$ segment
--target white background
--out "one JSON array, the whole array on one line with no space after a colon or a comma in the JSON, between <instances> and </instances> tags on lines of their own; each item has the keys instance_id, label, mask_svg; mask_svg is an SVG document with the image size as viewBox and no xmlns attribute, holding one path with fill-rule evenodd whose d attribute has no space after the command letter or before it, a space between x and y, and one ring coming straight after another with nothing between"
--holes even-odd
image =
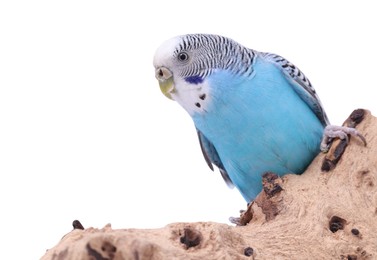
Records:
<instances>
[{"instance_id":1,"label":"white background","mask_svg":"<svg viewBox=\"0 0 377 260\"><path fill-rule=\"evenodd\" d=\"M72 229L71 222L78 218L85 227L101 227L110 222L114 228L157 228L173 222L212 221L228 223L228 216L238 216L238 211L247 205L237 191L228 189L219 174L210 171L202 157L192 121L182 108L162 95L155 79L152 63L154 52L163 41L176 35L196 32L221 34L232 38L250 48L277 53L293 62L308 76L315 87L333 124L341 124L353 109L361 107L375 112L377 108L375 99L377 47L376 32L377 18L373 1L279 1L169 1L165 0L153 1L1 1L0 7L0 214L2 259L38 259Z\"/></svg>"}]
</instances>

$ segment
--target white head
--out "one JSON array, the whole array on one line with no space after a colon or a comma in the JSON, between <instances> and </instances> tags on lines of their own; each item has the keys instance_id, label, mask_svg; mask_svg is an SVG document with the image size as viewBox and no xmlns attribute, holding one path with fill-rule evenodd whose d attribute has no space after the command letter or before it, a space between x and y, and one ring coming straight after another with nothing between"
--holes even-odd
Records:
<instances>
[{"instance_id":1,"label":"white head","mask_svg":"<svg viewBox=\"0 0 377 260\"><path fill-rule=\"evenodd\" d=\"M157 50L155 54L154 61L155 72L162 92L165 96L178 102L192 115L193 113L206 111L208 105L211 97L210 93L211 89L206 79L210 75L218 69L226 69L235 73L243 73L245 67L249 69L253 54L249 49L245 48L234 41L225 37L216 35L198 34L178 36L164 42Z\"/></svg>"}]
</instances>

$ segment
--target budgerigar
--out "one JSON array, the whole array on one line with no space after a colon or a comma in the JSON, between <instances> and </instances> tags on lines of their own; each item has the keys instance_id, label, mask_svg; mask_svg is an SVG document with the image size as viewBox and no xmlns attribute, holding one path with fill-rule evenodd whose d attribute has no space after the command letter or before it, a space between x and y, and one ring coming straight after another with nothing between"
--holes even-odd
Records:
<instances>
[{"instance_id":1,"label":"budgerigar","mask_svg":"<svg viewBox=\"0 0 377 260\"><path fill-rule=\"evenodd\" d=\"M329 125L329 121L318 97L310 82L298 68L281 56L269 53L259 52L245 47L231 39L219 35L197 34L189 34L175 37L162 44L156 52L154 59L155 72L162 92L165 96L178 102L193 119L198 135L204 157L209 167L213 170L213 164L217 166L227 184L236 187L248 203L262 190L261 176L268 171L281 175L289 173L301 174L320 151L320 146L325 127ZM340 134L346 135L344 129L340 128Z\"/></svg>"}]
</instances>

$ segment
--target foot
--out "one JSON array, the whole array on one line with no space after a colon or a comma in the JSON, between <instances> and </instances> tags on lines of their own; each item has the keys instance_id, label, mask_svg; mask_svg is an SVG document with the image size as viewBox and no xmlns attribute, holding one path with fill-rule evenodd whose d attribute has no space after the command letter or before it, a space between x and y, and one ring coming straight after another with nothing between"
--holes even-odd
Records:
<instances>
[{"instance_id":1,"label":"foot","mask_svg":"<svg viewBox=\"0 0 377 260\"><path fill-rule=\"evenodd\" d=\"M354 136L357 137L366 145L366 141L365 139L355 128L343 126L329 125L325 127L322 140L320 147L321 151L323 152L327 152L334 138L338 138L342 140L346 139L348 144L348 135Z\"/></svg>"}]
</instances>

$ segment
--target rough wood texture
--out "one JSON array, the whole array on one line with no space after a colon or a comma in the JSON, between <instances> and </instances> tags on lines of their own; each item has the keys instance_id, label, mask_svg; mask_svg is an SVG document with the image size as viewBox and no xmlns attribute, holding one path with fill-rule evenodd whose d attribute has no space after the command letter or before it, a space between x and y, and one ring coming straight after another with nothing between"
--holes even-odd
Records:
<instances>
[{"instance_id":1,"label":"rough wood texture","mask_svg":"<svg viewBox=\"0 0 377 260\"><path fill-rule=\"evenodd\" d=\"M251 205L248 211L248 219L252 221L245 226L234 226L209 222L191 223L174 223L163 228L150 230L136 229L113 230L109 225L101 229L76 229L64 236L58 245L46 252L42 259L115 259L260 259L377 259L377 119L366 110L365 118L356 128L366 137L367 147L358 139L353 137L335 168L328 172L320 171L325 154L320 154L303 175L287 175L276 180L283 190L270 194L264 190L259 196L257 201Z\"/></svg>"}]
</instances>

